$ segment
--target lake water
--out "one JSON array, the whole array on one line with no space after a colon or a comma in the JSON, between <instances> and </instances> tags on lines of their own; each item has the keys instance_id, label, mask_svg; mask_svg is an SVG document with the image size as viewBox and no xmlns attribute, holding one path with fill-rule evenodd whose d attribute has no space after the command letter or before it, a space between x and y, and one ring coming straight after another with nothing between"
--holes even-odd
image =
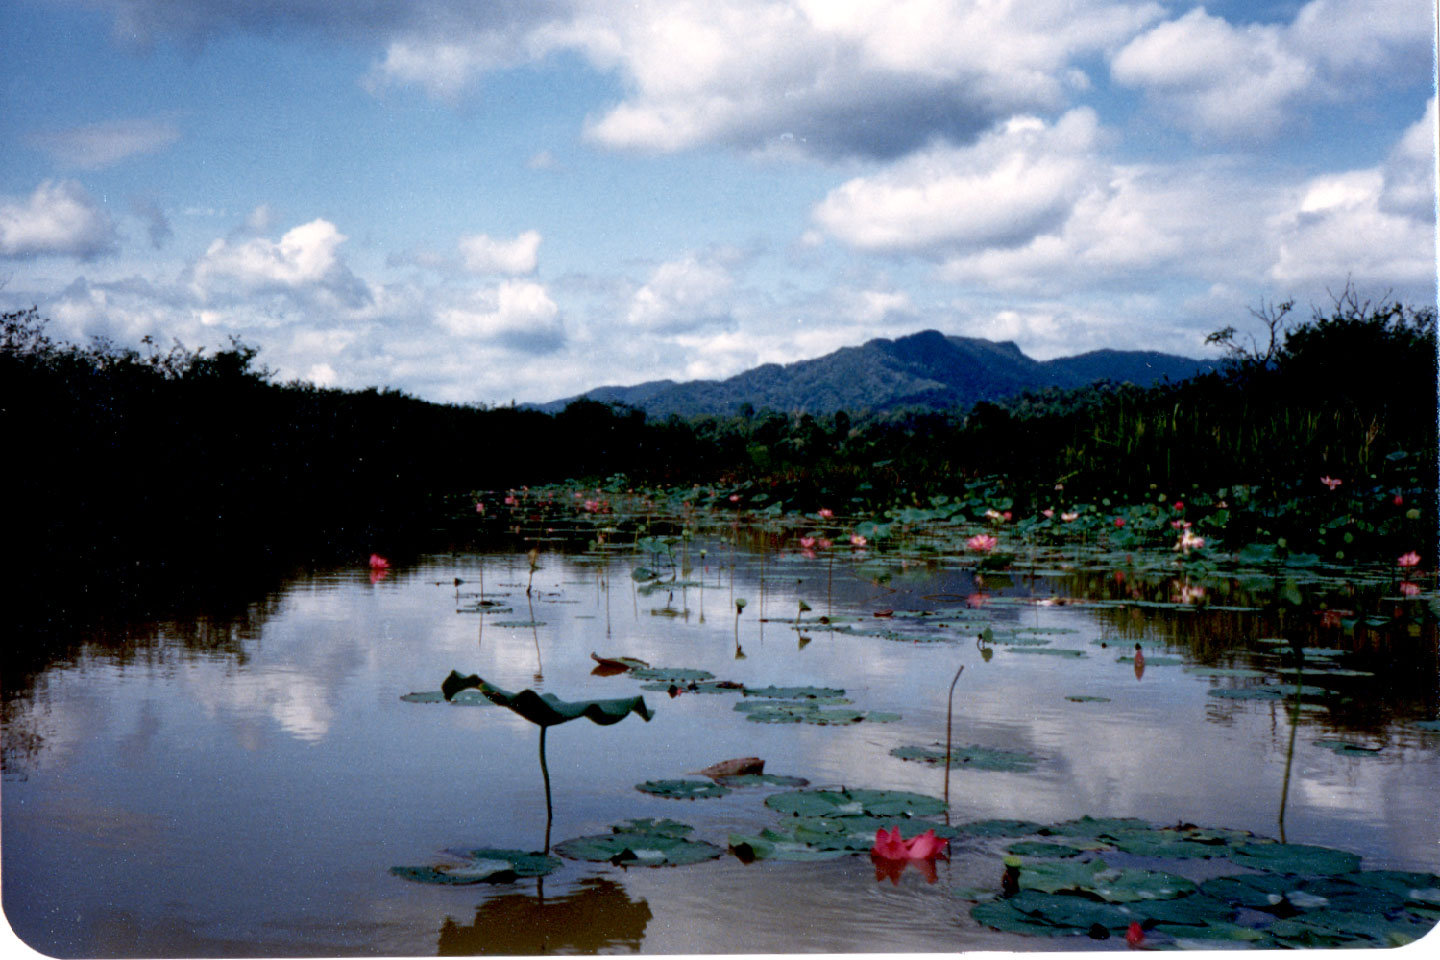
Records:
<instances>
[{"instance_id":1,"label":"lake water","mask_svg":"<svg viewBox=\"0 0 1440 960\"><path fill-rule=\"evenodd\" d=\"M1337 573L1303 579L1304 601L1286 622L1262 577L1213 576L1201 586L1162 568L1049 558L1023 571L981 575L967 560L834 549L806 556L790 534L735 531L739 546L704 530L658 559L635 548L588 551L541 543L535 571L522 550L413 556L378 574L362 566L304 571L234 607L142 621L114 621L68 637L23 637L62 652L5 685L2 873L6 918L33 948L55 956L268 956L563 952L732 953L1091 949L1114 943L1030 938L981 926L956 890L999 886L1003 853L992 839L957 838L933 881L916 868L890 879L863 854L816 862L743 861L731 853L693 865L651 868L570 859L543 880L452 886L408 882L390 867L442 863L446 849L542 847L547 823L537 727L503 707L403 701L402 694L436 690L452 668L514 692L528 687L569 700L644 695L654 716L601 727L582 719L547 731L554 841L603 833L631 818L676 818L723 850L732 834L756 835L782 818L763 804L781 786L738 787L720 798L673 799L636 790L643 781L687 778L726 758L763 757L767 773L804 777L810 785L945 793L944 768L896 758L891 749L945 743L948 690L956 673L952 741L1025 754L1023 770L953 769L948 823L1010 817L1047 824L1087 815L1236 829L1359 853L1366 868L1440 872L1440 734L1415 724L1436 717L1435 628L1422 599L1391 597L1383 576L1357 582ZM899 717L839 725L754 722L741 693L646 690L631 674L599 675L591 653L707 672L740 685L843 688L846 709ZM1214 690L1295 685L1280 636L1312 649L1304 682L1325 688L1304 698L1292 746L1292 699L1232 699ZM1368 593L1386 621L1367 628L1334 609ZM1145 666L1123 659L1140 642ZM662 583L631 575L646 564Z\"/></svg>"}]
</instances>

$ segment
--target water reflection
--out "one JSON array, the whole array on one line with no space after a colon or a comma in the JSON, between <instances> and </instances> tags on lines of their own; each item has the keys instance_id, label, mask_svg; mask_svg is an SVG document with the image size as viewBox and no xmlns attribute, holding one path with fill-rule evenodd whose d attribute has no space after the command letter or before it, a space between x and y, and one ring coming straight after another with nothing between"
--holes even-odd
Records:
<instances>
[{"instance_id":1,"label":"water reflection","mask_svg":"<svg viewBox=\"0 0 1440 960\"><path fill-rule=\"evenodd\" d=\"M594 954L624 950L638 951L653 913L645 900L632 900L621 885L601 876L581 880L573 891L546 899L541 880L536 894L510 893L491 898L477 906L473 923L463 926L447 916L438 935L438 954L444 956L489 955L537 955L563 953Z\"/></svg>"}]
</instances>

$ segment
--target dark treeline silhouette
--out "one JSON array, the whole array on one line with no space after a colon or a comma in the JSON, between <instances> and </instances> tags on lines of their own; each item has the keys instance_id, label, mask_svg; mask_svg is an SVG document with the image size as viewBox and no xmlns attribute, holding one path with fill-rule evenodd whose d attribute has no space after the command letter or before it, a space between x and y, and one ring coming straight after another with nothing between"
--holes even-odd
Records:
<instances>
[{"instance_id":1,"label":"dark treeline silhouette","mask_svg":"<svg viewBox=\"0 0 1440 960\"><path fill-rule=\"evenodd\" d=\"M1360 300L1348 286L1331 309L1292 323L1289 303L1257 312L1269 342L1245 341L1230 327L1211 337L1229 353L1220 372L1148 388L1106 382L1071 391L1049 390L967 410L815 415L744 409L736 417L650 420L634 409L580 400L554 416L521 408L434 404L389 389L343 390L276 382L253 348L236 340L217 352L145 344L145 353L101 341L84 346L54 342L35 308L0 315L0 415L9 461L5 484L25 581L97 588L137 570L364 556L379 539L476 534L488 520L474 512L474 491L624 475L624 484L766 485L802 511L829 503L859 511L915 501L993 476L1022 511L1051 505L1060 482L1068 499L1248 485L1269 492L1274 513L1292 512L1294 536L1336 514L1320 477L1339 478L1363 517L1370 499L1401 497L1410 512L1407 531L1433 541L1436 386L1435 310Z\"/></svg>"}]
</instances>

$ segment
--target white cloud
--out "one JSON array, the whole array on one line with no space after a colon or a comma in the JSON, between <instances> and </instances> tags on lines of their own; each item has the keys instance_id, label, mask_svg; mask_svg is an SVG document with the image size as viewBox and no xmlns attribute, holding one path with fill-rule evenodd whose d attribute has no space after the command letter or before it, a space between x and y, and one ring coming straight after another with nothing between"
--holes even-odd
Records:
<instances>
[{"instance_id":1,"label":"white cloud","mask_svg":"<svg viewBox=\"0 0 1440 960\"><path fill-rule=\"evenodd\" d=\"M63 130L43 131L31 135L28 140L35 146L46 151L68 166L89 170L108 167L132 156L161 151L178 140L180 136L179 128L172 122L150 118L140 118L99 123Z\"/></svg>"},{"instance_id":2,"label":"white cloud","mask_svg":"<svg viewBox=\"0 0 1440 960\"><path fill-rule=\"evenodd\" d=\"M994 246L1016 246L1061 224L1094 172L1089 155L1097 143L1098 126L1094 112L1084 107L1069 112L1051 126L1036 118L1018 117L970 147L937 146L905 159L878 175L856 178L831 191L814 212L815 221L839 239L862 250L916 252L934 254Z\"/></svg>"},{"instance_id":3,"label":"white cloud","mask_svg":"<svg viewBox=\"0 0 1440 960\"><path fill-rule=\"evenodd\" d=\"M338 255L338 248L346 239L331 222L317 219L288 230L278 241L257 237L237 242L222 238L214 240L192 271L194 292L203 299L225 294L281 293L302 300L317 298L356 308L371 301L372 293L350 270Z\"/></svg>"},{"instance_id":4,"label":"white cloud","mask_svg":"<svg viewBox=\"0 0 1440 960\"><path fill-rule=\"evenodd\" d=\"M651 332L673 334L707 327L731 325L731 319L727 297L733 285L733 278L723 266L712 262L702 262L693 255L665 263L654 270L647 283L633 294L626 317L627 322Z\"/></svg>"},{"instance_id":5,"label":"white cloud","mask_svg":"<svg viewBox=\"0 0 1440 960\"><path fill-rule=\"evenodd\" d=\"M508 348L527 353L547 353L558 349L564 343L565 333L559 309L542 285L529 281L507 280L495 288L476 291L468 305L441 310L436 317L440 325L453 334L464 338L492 341Z\"/></svg>"},{"instance_id":6,"label":"white cloud","mask_svg":"<svg viewBox=\"0 0 1440 960\"><path fill-rule=\"evenodd\" d=\"M510 240L498 240L482 234L463 237L459 242L464 268L472 273L515 275L532 273L536 269L541 236L537 231L529 230Z\"/></svg>"},{"instance_id":7,"label":"white cloud","mask_svg":"<svg viewBox=\"0 0 1440 960\"><path fill-rule=\"evenodd\" d=\"M85 260L115 252L118 246L115 226L109 215L75 180L46 180L40 184L27 200L0 200L0 257L23 259L45 256L62 256Z\"/></svg>"},{"instance_id":8,"label":"white cloud","mask_svg":"<svg viewBox=\"0 0 1440 960\"><path fill-rule=\"evenodd\" d=\"M1345 99L1358 90L1415 75L1432 62L1432 10L1423 0L1371 0L1360 4L1330 0L1314 0L1303 7L1291 23L1234 25L1199 6L1132 39L1111 61L1111 77L1119 84L1142 89L1158 108L1158 116L1202 139L1269 141L1289 129L1305 113L1298 107L1323 100Z\"/></svg>"}]
</instances>

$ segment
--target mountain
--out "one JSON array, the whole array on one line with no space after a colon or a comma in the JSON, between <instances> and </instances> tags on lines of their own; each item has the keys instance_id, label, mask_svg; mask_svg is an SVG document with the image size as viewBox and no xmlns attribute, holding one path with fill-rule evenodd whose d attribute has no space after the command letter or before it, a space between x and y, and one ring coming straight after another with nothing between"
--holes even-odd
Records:
<instances>
[{"instance_id":1,"label":"mountain","mask_svg":"<svg viewBox=\"0 0 1440 960\"><path fill-rule=\"evenodd\" d=\"M929 330L891 340L879 338L817 358L785 364L765 364L721 381L652 381L628 387L603 386L574 397L534 405L539 409L555 413L578 398L631 405L654 417L736 414L747 403L756 410L769 409L785 412L881 411L910 405L940 409L1002 399L1028 390L1048 387L1075 388L1102 379L1147 386L1156 381L1185 379L1215 367L1211 362L1154 352L1102 350L1040 362L1025 355L1014 343L952 336Z\"/></svg>"}]
</instances>

